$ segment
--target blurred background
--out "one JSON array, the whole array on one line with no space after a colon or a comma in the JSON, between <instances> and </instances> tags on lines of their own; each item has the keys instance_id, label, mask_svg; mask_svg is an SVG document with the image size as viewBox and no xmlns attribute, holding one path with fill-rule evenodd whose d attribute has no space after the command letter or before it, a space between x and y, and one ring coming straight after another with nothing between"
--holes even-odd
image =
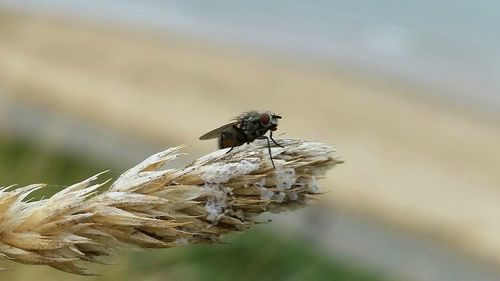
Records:
<instances>
[{"instance_id":1,"label":"blurred background","mask_svg":"<svg viewBox=\"0 0 500 281\"><path fill-rule=\"evenodd\" d=\"M176 164L180 165L216 149L213 141L198 141L198 136L224 123L241 112L250 109L271 110L283 116L278 133L283 137L316 140L336 145L345 163L332 170L321 185L328 192L317 205L291 213L267 216L274 222L259 226L246 233L228 236L225 244L213 246L198 245L173 249L125 253L113 260L113 265L91 267L102 276L80 278L42 266L28 266L2 261L0 265L9 269L0 275L4 280L265 280L406 280L411 281L500 280L500 156L500 94L500 4L496 1L322 1L144 0L72 1L50 0L0 1L0 186L46 182L46 196L100 171L109 170L108 177L117 177L121 172L155 152L173 145L187 144L189 155Z\"/></svg>"}]
</instances>

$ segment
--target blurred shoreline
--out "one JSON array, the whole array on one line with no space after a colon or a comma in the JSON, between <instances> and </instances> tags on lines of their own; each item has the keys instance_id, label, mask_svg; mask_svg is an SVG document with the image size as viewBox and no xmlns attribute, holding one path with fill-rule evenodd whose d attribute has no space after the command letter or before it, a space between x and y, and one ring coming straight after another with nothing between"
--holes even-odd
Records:
<instances>
[{"instance_id":1,"label":"blurred shoreline","mask_svg":"<svg viewBox=\"0 0 500 281\"><path fill-rule=\"evenodd\" d=\"M69 23L59 19L0 12L0 87L3 95L91 121L104 127L108 126L158 144L191 144L193 157L213 149L213 143L194 142L200 134L219 120L225 120L250 107L276 110L285 116L280 129L289 136L320 140L337 144L341 155L347 160L346 165L333 172L323 185L332 187L331 202L339 207L371 215L385 221L435 235L461 249L500 264L500 223L498 219L500 195L498 188L500 159L494 159L493 155L500 155L500 132L495 119L460 105L449 104L438 98L425 99L422 90L393 82L372 81L326 69L318 69L216 45L186 40L166 35L156 39L150 35Z\"/></svg>"},{"instance_id":2,"label":"blurred shoreline","mask_svg":"<svg viewBox=\"0 0 500 281\"><path fill-rule=\"evenodd\" d=\"M349 70L374 76L384 75L393 79L435 88L433 95L495 113L500 106L500 99L496 94L500 89L500 84L497 78L500 68L499 41L495 33L500 27L500 21L490 12L500 8L497 4L491 2L474 5L452 1L425 1L419 5L403 2L384 2L377 5L365 0L357 0L346 2L334 2L315 0L306 2L294 0L284 3L262 0L247 2L236 2L224 0L213 0L210 4L195 0L144 1L116 0L101 2L92 2L81 0L72 1L70 5L60 0L0 1L0 6L26 13L44 14L50 17L59 17L75 21L135 30L139 32L148 31L166 35L177 34L196 41L206 41L213 45L252 49L272 57L281 57L318 64L335 65L343 71Z\"/></svg>"}]
</instances>

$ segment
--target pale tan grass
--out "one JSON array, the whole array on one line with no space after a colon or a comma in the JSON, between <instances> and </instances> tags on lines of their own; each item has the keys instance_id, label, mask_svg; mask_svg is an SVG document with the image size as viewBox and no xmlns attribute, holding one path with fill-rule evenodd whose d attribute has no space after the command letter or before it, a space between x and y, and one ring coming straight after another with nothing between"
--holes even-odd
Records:
<instances>
[{"instance_id":1,"label":"pale tan grass","mask_svg":"<svg viewBox=\"0 0 500 281\"><path fill-rule=\"evenodd\" d=\"M31 202L26 199L32 191L43 188L43 184L32 185L12 190L8 187L0 190L0 257L27 264L44 264L73 274L89 274L84 268L86 262L101 263L103 257L111 255L118 249L126 247L149 248L163 248L203 242L217 242L226 233L245 230L256 223L256 217L263 212L287 210L307 204L313 194L321 193L316 181L331 167L342 162L334 157L334 148L321 143L287 139L279 141L285 148L273 147L272 152L276 170L270 165L266 142L257 142L236 148L228 154L223 150L213 152L180 169L162 169L163 164L179 157L182 146L168 149L152 156L124 173L105 191L100 194L96 191L103 183L95 183L98 175L66 188L49 198Z\"/></svg>"}]
</instances>

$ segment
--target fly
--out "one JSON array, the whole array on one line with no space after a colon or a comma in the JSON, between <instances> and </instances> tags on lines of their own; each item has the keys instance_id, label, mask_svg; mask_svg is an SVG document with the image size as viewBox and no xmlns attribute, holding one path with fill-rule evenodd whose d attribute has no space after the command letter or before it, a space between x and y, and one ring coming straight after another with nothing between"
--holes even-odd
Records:
<instances>
[{"instance_id":1,"label":"fly","mask_svg":"<svg viewBox=\"0 0 500 281\"><path fill-rule=\"evenodd\" d=\"M203 140L218 138L218 146L220 149L227 148L231 148L225 153L229 153L232 149L245 143L250 143L257 139L266 139L268 144L268 150L272 165L275 170L275 167L271 152L270 139L278 146L281 147L272 137L272 133L277 130L278 120L282 118L281 116L268 112L248 111L250 112L245 112L234 118L233 122L226 124L203 135L198 139ZM265 135L267 131L271 131L269 137Z\"/></svg>"}]
</instances>

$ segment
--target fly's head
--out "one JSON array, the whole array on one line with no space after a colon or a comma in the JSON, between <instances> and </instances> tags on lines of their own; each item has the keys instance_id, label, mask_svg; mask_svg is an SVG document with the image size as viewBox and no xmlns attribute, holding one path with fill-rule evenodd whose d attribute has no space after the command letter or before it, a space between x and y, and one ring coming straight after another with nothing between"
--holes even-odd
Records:
<instances>
[{"instance_id":1,"label":"fly's head","mask_svg":"<svg viewBox=\"0 0 500 281\"><path fill-rule=\"evenodd\" d=\"M278 123L278 119L279 119L283 118L279 115L274 114L269 112L263 112L265 113L261 113L259 119L261 125L266 129L273 131L277 130Z\"/></svg>"}]
</instances>

